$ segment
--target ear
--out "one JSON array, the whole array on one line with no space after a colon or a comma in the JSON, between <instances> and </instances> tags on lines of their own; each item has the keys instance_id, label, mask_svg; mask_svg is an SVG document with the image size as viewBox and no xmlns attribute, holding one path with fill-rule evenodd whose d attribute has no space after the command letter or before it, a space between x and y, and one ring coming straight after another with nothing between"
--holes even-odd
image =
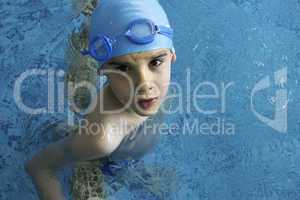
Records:
<instances>
[{"instance_id":1,"label":"ear","mask_svg":"<svg viewBox=\"0 0 300 200\"><path fill-rule=\"evenodd\" d=\"M175 52L171 52L172 59L171 62L174 63L176 62L177 58L176 53Z\"/></svg>"}]
</instances>

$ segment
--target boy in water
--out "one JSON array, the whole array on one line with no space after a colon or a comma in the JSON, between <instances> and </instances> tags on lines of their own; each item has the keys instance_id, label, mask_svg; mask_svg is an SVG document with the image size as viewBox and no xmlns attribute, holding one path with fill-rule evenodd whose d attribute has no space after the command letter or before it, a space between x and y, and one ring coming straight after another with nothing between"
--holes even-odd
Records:
<instances>
[{"instance_id":1,"label":"boy in water","mask_svg":"<svg viewBox=\"0 0 300 200\"><path fill-rule=\"evenodd\" d=\"M95 108L84 116L89 125L97 125L101 128L96 131L79 126L75 133L68 136L63 139L49 145L26 163L26 170L30 174L39 194L40 199L51 200L57 200L64 199L63 192L55 172L60 168L68 164L107 158L112 160L137 159L144 155L154 144L155 134L146 135L138 134L133 134L133 129L140 126L149 118L157 114L168 93L171 71L171 64L177 59L173 46L173 31L169 24L168 18L157 0L102 0L91 16L91 23L89 33L89 41L86 49L82 49L81 54L92 57L97 62L98 72L107 76L108 82L92 101L97 103ZM83 191L80 187L80 176L72 182L79 194L74 194L74 199L87 199L93 196L90 190ZM96 192L101 199L102 189L98 188ZM115 128L116 124L120 126L119 130ZM86 183L81 184L87 188ZM126 127L122 127L125 121Z\"/></svg>"}]
</instances>

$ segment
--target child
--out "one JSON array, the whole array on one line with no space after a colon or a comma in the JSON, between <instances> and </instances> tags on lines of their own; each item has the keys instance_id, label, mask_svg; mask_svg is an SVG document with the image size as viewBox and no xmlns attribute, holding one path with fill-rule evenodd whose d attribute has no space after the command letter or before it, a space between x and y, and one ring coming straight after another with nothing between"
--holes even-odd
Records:
<instances>
[{"instance_id":1,"label":"child","mask_svg":"<svg viewBox=\"0 0 300 200\"><path fill-rule=\"evenodd\" d=\"M74 199L90 199L94 198L103 199L104 193L99 182L102 178L101 172L94 166L99 166L108 161L116 161L130 159L138 159L146 153L155 143L157 134L143 134L134 131L154 116L158 115L167 95L170 81L171 69L171 63L176 60L172 39L173 33L166 15L157 0L102 0L96 8L91 17L90 31L81 30L81 37L85 34L89 36L89 42L81 44L76 43L76 33L71 40L71 46L74 50L72 55L74 59L68 77L68 81L78 84L87 79L94 83L96 73L107 76L108 82L93 100L88 98L89 90L81 88L75 96L74 112L80 112L95 103L95 107L84 115L86 122L85 126L79 125L75 131L63 139L49 145L26 163L26 170L30 174L39 194L40 199L58 200L64 199L63 192L55 173L60 168L71 163L76 163L72 184ZM93 175L95 180L90 177L84 177L84 170ZM75 104L78 99L79 105ZM79 48L82 55L78 52Z\"/></svg>"}]
</instances>

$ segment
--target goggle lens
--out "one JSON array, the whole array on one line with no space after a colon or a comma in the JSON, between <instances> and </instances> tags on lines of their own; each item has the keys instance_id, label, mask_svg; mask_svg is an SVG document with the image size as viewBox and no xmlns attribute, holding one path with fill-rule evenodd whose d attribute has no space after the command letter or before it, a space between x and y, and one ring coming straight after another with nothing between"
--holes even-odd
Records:
<instances>
[{"instance_id":1,"label":"goggle lens","mask_svg":"<svg viewBox=\"0 0 300 200\"><path fill-rule=\"evenodd\" d=\"M133 36L134 35L137 38L142 38L140 39L147 37L149 37L152 33L152 27L147 23L138 23L134 24L131 28L131 32Z\"/></svg>"}]
</instances>

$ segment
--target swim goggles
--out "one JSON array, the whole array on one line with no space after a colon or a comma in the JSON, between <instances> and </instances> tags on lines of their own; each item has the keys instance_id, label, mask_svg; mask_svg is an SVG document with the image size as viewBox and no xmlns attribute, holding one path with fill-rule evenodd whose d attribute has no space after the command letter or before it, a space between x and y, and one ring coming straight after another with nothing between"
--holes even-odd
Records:
<instances>
[{"instance_id":1,"label":"swim goggles","mask_svg":"<svg viewBox=\"0 0 300 200\"><path fill-rule=\"evenodd\" d=\"M120 37L125 37L132 42L140 45L152 43L154 41L156 34L160 34L172 39L173 35L173 30L169 27L160 25L156 25L153 21L145 18L135 20L130 23L125 31L119 35L115 36L111 36L104 34L100 34L95 37L89 44L88 50L81 51L82 55L89 55L96 59L97 61L102 62L108 61L112 57L113 49L113 45L117 42Z\"/></svg>"}]
</instances>

